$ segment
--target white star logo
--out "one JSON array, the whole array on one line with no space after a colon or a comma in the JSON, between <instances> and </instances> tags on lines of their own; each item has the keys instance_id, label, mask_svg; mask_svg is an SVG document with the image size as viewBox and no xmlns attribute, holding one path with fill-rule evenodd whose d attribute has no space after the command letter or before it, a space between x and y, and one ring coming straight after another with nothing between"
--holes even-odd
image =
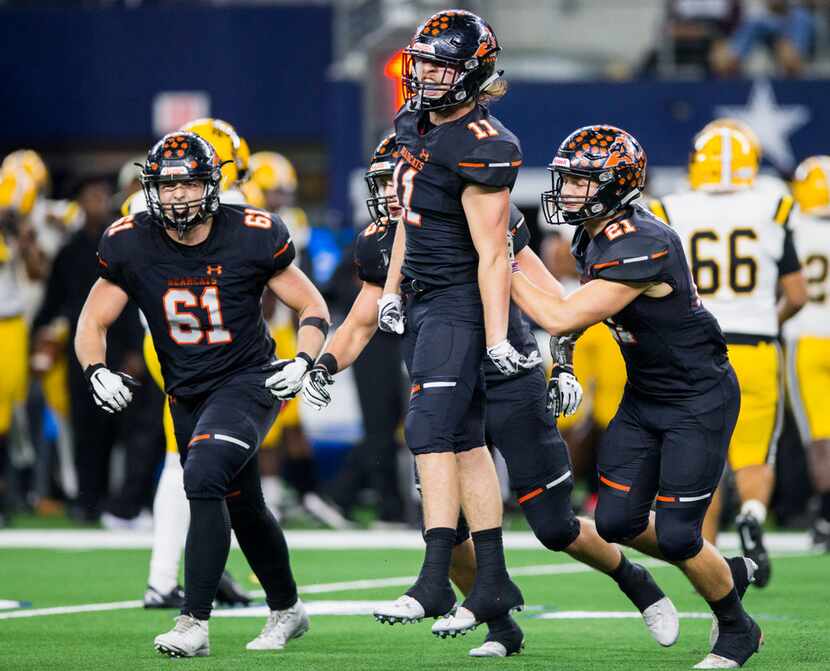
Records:
<instances>
[{"instance_id":1,"label":"white star logo","mask_svg":"<svg viewBox=\"0 0 830 671\"><path fill-rule=\"evenodd\" d=\"M756 80L753 85L746 106L733 106L725 105L716 107L716 115L737 118L745 122L757 133L767 158L778 168L784 171L792 171L796 162L790 143L789 138L797 129L807 124L811 117L809 108L804 105L778 105L772 85L768 80Z\"/></svg>"}]
</instances>

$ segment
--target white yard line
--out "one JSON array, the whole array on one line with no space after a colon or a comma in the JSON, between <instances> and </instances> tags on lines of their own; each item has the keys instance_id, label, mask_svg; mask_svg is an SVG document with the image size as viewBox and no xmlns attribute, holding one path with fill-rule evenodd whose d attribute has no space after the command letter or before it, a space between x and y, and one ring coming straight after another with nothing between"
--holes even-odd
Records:
<instances>
[{"instance_id":1,"label":"white yard line","mask_svg":"<svg viewBox=\"0 0 830 671\"><path fill-rule=\"evenodd\" d=\"M93 530L12 530L0 530L0 549L22 548L83 550L100 549L149 549L152 545L152 532ZM290 549L394 549L399 550L424 548L422 537L419 531L375 531L367 530L345 531L315 530L289 531L285 532ZM768 551L779 553L808 551L811 547L808 533L785 533L777 532L764 534ZM531 532L505 532L504 544L507 549L544 549ZM719 547L728 553L739 548L737 533L724 533L719 536Z\"/></svg>"}]
</instances>

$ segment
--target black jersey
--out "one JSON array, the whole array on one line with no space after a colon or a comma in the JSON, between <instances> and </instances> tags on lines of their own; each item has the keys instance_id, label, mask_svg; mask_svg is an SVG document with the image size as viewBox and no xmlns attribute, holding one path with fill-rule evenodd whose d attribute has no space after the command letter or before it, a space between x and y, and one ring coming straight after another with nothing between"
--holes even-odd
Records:
<instances>
[{"instance_id":1,"label":"black jersey","mask_svg":"<svg viewBox=\"0 0 830 671\"><path fill-rule=\"evenodd\" d=\"M401 154L394 173L398 201L404 209L403 220L407 225L406 252L402 271L405 276L431 286L445 286L476 282L478 258L461 201L462 190L469 184L513 188L522 159L519 140L482 106L478 104L465 116L452 122L436 126L429 123L427 113L410 110L406 104L395 118L396 140Z\"/></svg>"},{"instance_id":2,"label":"black jersey","mask_svg":"<svg viewBox=\"0 0 830 671\"><path fill-rule=\"evenodd\" d=\"M273 357L274 345L262 315L261 296L268 279L291 263L296 253L287 228L278 216L243 205L223 205L214 216L211 230L206 240L195 246L182 245L174 240L144 213L128 216L112 224L103 234L99 247L99 275L120 286L134 299L145 316L158 354L167 393L187 397L213 390L238 371L267 364Z\"/></svg>"},{"instance_id":3,"label":"black jersey","mask_svg":"<svg viewBox=\"0 0 830 671\"><path fill-rule=\"evenodd\" d=\"M385 285L397 224L396 220L389 220L381 224L372 223L357 235L354 245L354 262L361 280L383 287Z\"/></svg>"},{"instance_id":4,"label":"black jersey","mask_svg":"<svg viewBox=\"0 0 830 671\"><path fill-rule=\"evenodd\" d=\"M575 235L572 248L583 283L595 279L633 283L666 282L674 291L662 298L651 298L642 294L606 322L619 345L626 364L629 385L635 392L668 400L686 398L705 392L714 386L729 369L725 339L715 318L702 305L688 267L680 238L677 233L642 207L635 206L613 221L592 239L581 225Z\"/></svg>"}]
</instances>

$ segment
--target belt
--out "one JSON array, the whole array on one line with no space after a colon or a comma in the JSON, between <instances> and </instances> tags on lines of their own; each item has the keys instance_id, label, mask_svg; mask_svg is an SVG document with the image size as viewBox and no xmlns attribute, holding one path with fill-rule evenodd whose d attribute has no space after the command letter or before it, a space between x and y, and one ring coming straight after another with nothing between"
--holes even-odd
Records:
<instances>
[{"instance_id":1,"label":"belt","mask_svg":"<svg viewBox=\"0 0 830 671\"><path fill-rule=\"evenodd\" d=\"M436 288L440 288L436 285L431 285L419 280L412 278L404 279L401 283L401 291L408 294L421 295Z\"/></svg>"}]
</instances>

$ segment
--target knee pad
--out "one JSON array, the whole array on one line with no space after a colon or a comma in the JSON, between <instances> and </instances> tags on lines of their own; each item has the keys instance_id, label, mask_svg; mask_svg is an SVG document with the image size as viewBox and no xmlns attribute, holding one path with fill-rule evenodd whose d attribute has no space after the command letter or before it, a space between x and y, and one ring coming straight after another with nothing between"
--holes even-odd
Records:
<instances>
[{"instance_id":1,"label":"knee pad","mask_svg":"<svg viewBox=\"0 0 830 671\"><path fill-rule=\"evenodd\" d=\"M604 497L601 492L595 514L595 521L597 530L600 536L608 542L625 543L635 538L647 529L649 516L646 510L645 515L639 514L632 514L627 497L608 496Z\"/></svg>"},{"instance_id":2,"label":"knee pad","mask_svg":"<svg viewBox=\"0 0 830 671\"><path fill-rule=\"evenodd\" d=\"M462 380L432 378L423 380L413 385L409 408L404 423L406 444L413 454L455 452L484 445L483 412L483 395L476 396L473 389Z\"/></svg>"},{"instance_id":3,"label":"knee pad","mask_svg":"<svg viewBox=\"0 0 830 671\"><path fill-rule=\"evenodd\" d=\"M680 503L674 506L662 506L658 504L656 515L656 530L658 545L661 553L666 560L673 562L683 561L695 556L700 552L703 544L701 529L707 506L698 504L689 506Z\"/></svg>"},{"instance_id":4,"label":"knee pad","mask_svg":"<svg viewBox=\"0 0 830 671\"><path fill-rule=\"evenodd\" d=\"M568 473L566 479L550 488L540 487L516 493L524 514L537 539L548 549L554 551L562 551L575 541L580 532L580 525L572 509L570 496L573 484L572 476Z\"/></svg>"},{"instance_id":5,"label":"knee pad","mask_svg":"<svg viewBox=\"0 0 830 671\"><path fill-rule=\"evenodd\" d=\"M199 442L198 446L189 450L183 468L183 477L184 489L188 499L223 499L228 493L228 485L236 469L223 458L224 446L210 439Z\"/></svg>"}]
</instances>

